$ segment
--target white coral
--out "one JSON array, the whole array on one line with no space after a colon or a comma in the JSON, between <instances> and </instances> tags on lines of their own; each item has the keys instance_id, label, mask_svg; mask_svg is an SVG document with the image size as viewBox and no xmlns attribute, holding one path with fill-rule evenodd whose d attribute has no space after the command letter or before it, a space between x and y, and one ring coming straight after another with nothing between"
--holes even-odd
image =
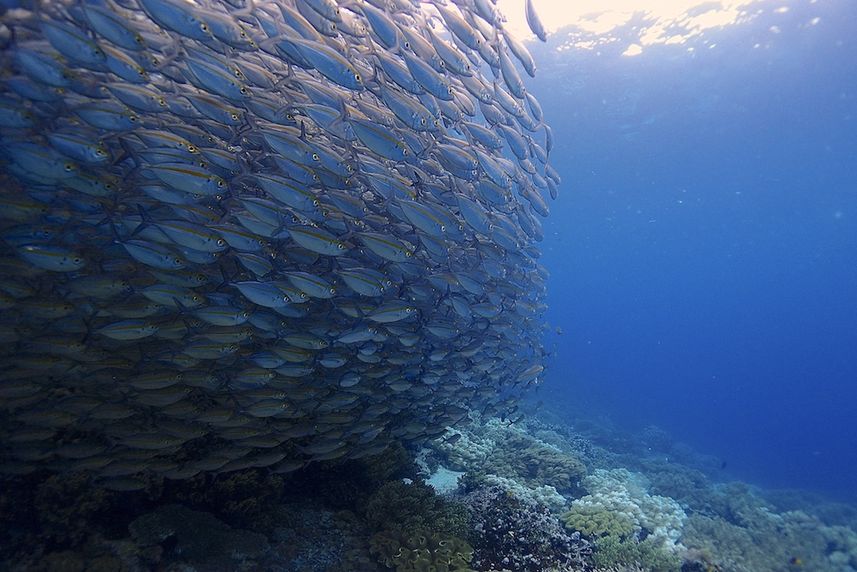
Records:
<instances>
[{"instance_id":1,"label":"white coral","mask_svg":"<svg viewBox=\"0 0 857 572\"><path fill-rule=\"evenodd\" d=\"M592 508L624 514L633 522L637 531L645 528L653 540L661 542L664 548L674 550L681 548L678 542L686 516L678 502L671 498L648 494L649 483L643 475L623 469L604 470L599 468L583 480L583 486L590 494L574 501L571 506Z\"/></svg>"}]
</instances>

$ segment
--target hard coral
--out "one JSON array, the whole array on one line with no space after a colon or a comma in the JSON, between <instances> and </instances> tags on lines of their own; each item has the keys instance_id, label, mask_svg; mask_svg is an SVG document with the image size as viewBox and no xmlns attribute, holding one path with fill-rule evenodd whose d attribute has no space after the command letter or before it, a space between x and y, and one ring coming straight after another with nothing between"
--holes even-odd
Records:
<instances>
[{"instance_id":1,"label":"hard coral","mask_svg":"<svg viewBox=\"0 0 857 572\"><path fill-rule=\"evenodd\" d=\"M433 488L419 481L408 483L400 481L391 481L378 489L369 500L366 507L366 518L372 530L381 531L387 529L408 530L423 529L451 536L462 536L466 533L467 519L466 509L458 503L448 500L436 494Z\"/></svg>"},{"instance_id":2,"label":"hard coral","mask_svg":"<svg viewBox=\"0 0 857 572\"><path fill-rule=\"evenodd\" d=\"M269 551L269 545L265 536L245 530L234 529L208 513L191 510L179 505L163 505L153 512L144 515L134 520L128 527L134 541L141 547L166 546L170 549L165 556L198 569L215 572L237 570L263 559Z\"/></svg>"},{"instance_id":3,"label":"hard coral","mask_svg":"<svg viewBox=\"0 0 857 572\"><path fill-rule=\"evenodd\" d=\"M82 473L72 473L61 475L55 475L48 478L38 486L34 500L34 506L41 529L45 538L60 546L74 546L81 543L92 531L92 527L97 518L105 515L110 512L115 498L114 494L101 488L93 486L89 476Z\"/></svg>"},{"instance_id":4,"label":"hard coral","mask_svg":"<svg viewBox=\"0 0 857 572\"><path fill-rule=\"evenodd\" d=\"M591 550L588 542L582 539L578 533L567 534L560 523L546 506L525 495L521 495L501 486L480 486L470 492L463 498L470 514L471 534L470 540L474 547L473 567L480 570L493 569L507 569L519 572L541 572L548 569L559 572L588 570L587 558Z\"/></svg>"},{"instance_id":5,"label":"hard coral","mask_svg":"<svg viewBox=\"0 0 857 572\"><path fill-rule=\"evenodd\" d=\"M650 537L640 541L634 538L623 538L612 536L606 536L596 542L593 560L598 567L638 566L650 572L679 572L681 565L681 558L674 553L664 549L661 543Z\"/></svg>"},{"instance_id":6,"label":"hard coral","mask_svg":"<svg viewBox=\"0 0 857 572\"><path fill-rule=\"evenodd\" d=\"M469 564L473 556L473 549L463 540L434 533L424 529L416 529L408 532L385 531L375 534L371 540L371 552L377 555L380 561L389 568L394 568L398 572L472 572Z\"/></svg>"},{"instance_id":7,"label":"hard coral","mask_svg":"<svg viewBox=\"0 0 857 572\"><path fill-rule=\"evenodd\" d=\"M579 532L586 537L592 540L608 536L619 538L626 538L632 536L635 531L634 521L623 513L603 509L597 506L583 505L574 505L570 510L563 514L561 518L568 529Z\"/></svg>"},{"instance_id":8,"label":"hard coral","mask_svg":"<svg viewBox=\"0 0 857 572\"><path fill-rule=\"evenodd\" d=\"M175 483L171 497L195 508L210 510L231 524L237 526L259 530L269 529L273 522L274 514L273 509L282 497L284 489L284 481L282 477L254 469L250 469L216 476L200 475L188 480Z\"/></svg>"}]
</instances>

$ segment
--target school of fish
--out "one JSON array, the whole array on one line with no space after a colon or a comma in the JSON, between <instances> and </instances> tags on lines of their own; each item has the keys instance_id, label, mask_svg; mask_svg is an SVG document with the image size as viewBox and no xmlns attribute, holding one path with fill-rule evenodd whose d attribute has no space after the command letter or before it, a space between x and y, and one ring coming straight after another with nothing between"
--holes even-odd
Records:
<instances>
[{"instance_id":1,"label":"school of fish","mask_svg":"<svg viewBox=\"0 0 857 572\"><path fill-rule=\"evenodd\" d=\"M473 409L512 417L523 389L541 382L544 353L540 343L546 272L537 261L548 196L555 198L560 177L547 161L553 142L538 102L526 89L523 77L536 72L528 47L509 33L493 0L83 0L28 2L2 0L0 39L0 473L25 474L41 469L90 471L111 490L141 490L152 475L175 479L260 466L284 474L316 461L377 455L393 442L435 438ZM529 0L526 15L534 34L544 41L544 29Z\"/></svg>"}]
</instances>

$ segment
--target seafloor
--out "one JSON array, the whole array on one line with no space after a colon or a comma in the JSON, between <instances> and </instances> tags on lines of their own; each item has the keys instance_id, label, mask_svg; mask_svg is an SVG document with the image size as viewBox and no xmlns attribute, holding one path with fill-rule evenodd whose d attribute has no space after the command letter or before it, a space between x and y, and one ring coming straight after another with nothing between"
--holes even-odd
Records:
<instances>
[{"instance_id":1,"label":"seafloor","mask_svg":"<svg viewBox=\"0 0 857 572\"><path fill-rule=\"evenodd\" d=\"M152 478L145 491L119 492L99 488L84 474L45 474L3 479L0 495L0 569L13 571L90 572L158 570L172 572L211 571L366 572L392 570L399 572L489 571L629 571L780 572L794 570L845 572L857 570L857 509L798 491L766 491L741 482L721 482L720 460L700 455L654 427L637 434L622 433L600 422L558 423L545 414L513 424L496 418L470 420L417 452L396 447L373 459L312 465L283 476L252 470L179 481Z\"/></svg>"}]
</instances>

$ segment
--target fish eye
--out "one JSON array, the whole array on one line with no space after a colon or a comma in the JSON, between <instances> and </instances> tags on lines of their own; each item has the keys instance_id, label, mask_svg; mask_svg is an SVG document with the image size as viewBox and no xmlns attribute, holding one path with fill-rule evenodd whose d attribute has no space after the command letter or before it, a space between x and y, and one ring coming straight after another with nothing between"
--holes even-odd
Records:
<instances>
[{"instance_id":1,"label":"fish eye","mask_svg":"<svg viewBox=\"0 0 857 572\"><path fill-rule=\"evenodd\" d=\"M407 256L405 257L412 257L413 253L410 251L406 251L405 255Z\"/></svg>"},{"instance_id":2,"label":"fish eye","mask_svg":"<svg viewBox=\"0 0 857 572\"><path fill-rule=\"evenodd\" d=\"M361 77L359 73L355 73L354 76L355 81L359 83L362 81Z\"/></svg>"},{"instance_id":3,"label":"fish eye","mask_svg":"<svg viewBox=\"0 0 857 572\"><path fill-rule=\"evenodd\" d=\"M195 146L191 144L190 144L188 145L187 146L187 151L191 153L196 153L198 152L198 148Z\"/></svg>"},{"instance_id":4,"label":"fish eye","mask_svg":"<svg viewBox=\"0 0 857 572\"><path fill-rule=\"evenodd\" d=\"M449 86L448 86L447 90L449 94L451 94L453 93L453 89L451 85Z\"/></svg>"},{"instance_id":5,"label":"fish eye","mask_svg":"<svg viewBox=\"0 0 857 572\"><path fill-rule=\"evenodd\" d=\"M237 113L232 113L230 117L231 117L232 121L237 121L240 119Z\"/></svg>"},{"instance_id":6,"label":"fish eye","mask_svg":"<svg viewBox=\"0 0 857 572\"><path fill-rule=\"evenodd\" d=\"M99 148L97 149L96 150L96 155L103 157L107 156L107 152L104 150Z\"/></svg>"},{"instance_id":7,"label":"fish eye","mask_svg":"<svg viewBox=\"0 0 857 572\"><path fill-rule=\"evenodd\" d=\"M409 153L407 148L403 148L402 151L403 156L407 156L408 154Z\"/></svg>"},{"instance_id":8,"label":"fish eye","mask_svg":"<svg viewBox=\"0 0 857 572\"><path fill-rule=\"evenodd\" d=\"M335 288L331 287L329 290L330 295L331 294L335 294L336 292Z\"/></svg>"},{"instance_id":9,"label":"fish eye","mask_svg":"<svg viewBox=\"0 0 857 572\"><path fill-rule=\"evenodd\" d=\"M64 170L67 172L70 172L74 170L74 165L70 163L66 163L64 166Z\"/></svg>"},{"instance_id":10,"label":"fish eye","mask_svg":"<svg viewBox=\"0 0 857 572\"><path fill-rule=\"evenodd\" d=\"M144 42L144 40L141 35L137 34L135 34L134 41L139 44L142 45Z\"/></svg>"},{"instance_id":11,"label":"fish eye","mask_svg":"<svg viewBox=\"0 0 857 572\"><path fill-rule=\"evenodd\" d=\"M74 264L78 264L81 262L81 258L80 257L76 257L72 259L72 261Z\"/></svg>"},{"instance_id":12,"label":"fish eye","mask_svg":"<svg viewBox=\"0 0 857 572\"><path fill-rule=\"evenodd\" d=\"M207 33L209 30L209 29L206 23L202 22L200 25L200 28L202 31Z\"/></svg>"},{"instance_id":13,"label":"fish eye","mask_svg":"<svg viewBox=\"0 0 857 572\"><path fill-rule=\"evenodd\" d=\"M174 262L176 265L180 265L181 263L181 259L175 257Z\"/></svg>"},{"instance_id":14,"label":"fish eye","mask_svg":"<svg viewBox=\"0 0 857 572\"><path fill-rule=\"evenodd\" d=\"M440 227L440 231L443 232L445 232L446 228L445 225L441 225Z\"/></svg>"},{"instance_id":15,"label":"fish eye","mask_svg":"<svg viewBox=\"0 0 857 572\"><path fill-rule=\"evenodd\" d=\"M319 155L317 153L313 153L312 155L312 159L315 161L319 161L320 159Z\"/></svg>"},{"instance_id":16,"label":"fish eye","mask_svg":"<svg viewBox=\"0 0 857 572\"><path fill-rule=\"evenodd\" d=\"M344 244L340 243L337 244L339 245L337 245L340 250L344 250L345 247Z\"/></svg>"},{"instance_id":17,"label":"fish eye","mask_svg":"<svg viewBox=\"0 0 857 572\"><path fill-rule=\"evenodd\" d=\"M133 115L132 115L127 119L133 123L138 121L138 120L137 116Z\"/></svg>"},{"instance_id":18,"label":"fish eye","mask_svg":"<svg viewBox=\"0 0 857 572\"><path fill-rule=\"evenodd\" d=\"M426 120L423 116L421 119L420 117L420 123L421 125L425 125L426 124Z\"/></svg>"},{"instance_id":19,"label":"fish eye","mask_svg":"<svg viewBox=\"0 0 857 572\"><path fill-rule=\"evenodd\" d=\"M318 199L313 199L313 206L318 207L320 203L319 203Z\"/></svg>"},{"instance_id":20,"label":"fish eye","mask_svg":"<svg viewBox=\"0 0 857 572\"><path fill-rule=\"evenodd\" d=\"M244 87L242 86L239 90L242 95L246 95L248 94L248 90Z\"/></svg>"},{"instance_id":21,"label":"fish eye","mask_svg":"<svg viewBox=\"0 0 857 572\"><path fill-rule=\"evenodd\" d=\"M162 107L167 107L167 104L164 98L158 98L158 104Z\"/></svg>"}]
</instances>

